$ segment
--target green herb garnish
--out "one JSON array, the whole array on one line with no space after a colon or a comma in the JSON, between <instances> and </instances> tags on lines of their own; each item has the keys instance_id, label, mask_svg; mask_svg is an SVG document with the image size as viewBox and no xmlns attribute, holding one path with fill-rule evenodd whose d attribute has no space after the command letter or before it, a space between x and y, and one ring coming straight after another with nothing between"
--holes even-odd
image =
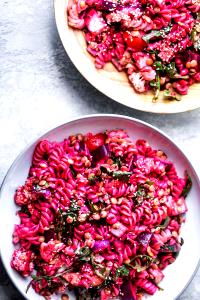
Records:
<instances>
[{"instance_id":1,"label":"green herb garnish","mask_svg":"<svg viewBox=\"0 0 200 300\"><path fill-rule=\"evenodd\" d=\"M175 100L180 101L181 99L181 95L177 94L174 90L170 89L171 90L164 90L163 96L170 99L171 100Z\"/></svg>"},{"instance_id":2,"label":"green herb garnish","mask_svg":"<svg viewBox=\"0 0 200 300\"><path fill-rule=\"evenodd\" d=\"M178 244L170 245L166 244L162 246L161 245L160 250L161 252L165 252L169 253L168 252L172 253L176 253L180 251L180 246L176 245Z\"/></svg>"},{"instance_id":3,"label":"green herb garnish","mask_svg":"<svg viewBox=\"0 0 200 300\"><path fill-rule=\"evenodd\" d=\"M192 185L192 180L190 176L187 171L187 169L185 172L186 182L182 192L181 195L182 196L185 198L186 198L191 189Z\"/></svg>"},{"instance_id":4,"label":"green herb garnish","mask_svg":"<svg viewBox=\"0 0 200 300\"><path fill-rule=\"evenodd\" d=\"M153 38L160 37L164 38L166 35L166 34L170 32L172 28L172 26L170 23L168 26L163 29L159 30L153 30L149 33L142 36L142 38L145 42L149 43L149 41Z\"/></svg>"},{"instance_id":5,"label":"green herb garnish","mask_svg":"<svg viewBox=\"0 0 200 300\"><path fill-rule=\"evenodd\" d=\"M78 206L77 202L75 200L71 200L70 206L69 210L72 212L76 212L80 210L80 206Z\"/></svg>"},{"instance_id":6,"label":"green herb garnish","mask_svg":"<svg viewBox=\"0 0 200 300\"><path fill-rule=\"evenodd\" d=\"M167 77L174 78L175 76L176 73L177 75L177 71L175 66L175 62L170 62L172 63L166 64L166 65L161 62L163 61L158 60L154 62L153 66L155 67L156 71L163 72L167 72L165 73L169 76Z\"/></svg>"},{"instance_id":7,"label":"green herb garnish","mask_svg":"<svg viewBox=\"0 0 200 300\"><path fill-rule=\"evenodd\" d=\"M90 258L92 251L89 247L83 247L81 248L77 251L75 253L78 257L79 260L85 262L91 261L90 260Z\"/></svg>"},{"instance_id":8,"label":"green herb garnish","mask_svg":"<svg viewBox=\"0 0 200 300\"><path fill-rule=\"evenodd\" d=\"M163 71L164 70L164 66L161 61L155 61L153 65L155 67L156 71Z\"/></svg>"},{"instance_id":9,"label":"green herb garnish","mask_svg":"<svg viewBox=\"0 0 200 300\"><path fill-rule=\"evenodd\" d=\"M158 99L160 91L160 76L158 70L156 76L155 80L153 80L150 82L150 86L154 88L154 93L153 102L156 102Z\"/></svg>"},{"instance_id":10,"label":"green herb garnish","mask_svg":"<svg viewBox=\"0 0 200 300\"><path fill-rule=\"evenodd\" d=\"M170 78L174 78L174 77L177 72L176 65L175 67L175 62L172 62L164 66L164 70Z\"/></svg>"},{"instance_id":11,"label":"green herb garnish","mask_svg":"<svg viewBox=\"0 0 200 300\"><path fill-rule=\"evenodd\" d=\"M71 217L73 220L71 224L72 225L76 222L78 217L78 213L80 209L80 206L78 206L76 201L74 200L75 199L71 200L70 206L68 210L67 211L63 211L60 207L58 210L58 213L56 223L55 231L58 235L58 238L61 238L62 234L67 231L67 229L66 231L68 225L66 221L67 217Z\"/></svg>"},{"instance_id":12,"label":"green herb garnish","mask_svg":"<svg viewBox=\"0 0 200 300\"><path fill-rule=\"evenodd\" d=\"M154 184L154 182L150 180L148 180L145 182L147 185L151 185L150 186Z\"/></svg>"},{"instance_id":13,"label":"green herb garnish","mask_svg":"<svg viewBox=\"0 0 200 300\"><path fill-rule=\"evenodd\" d=\"M94 174L90 175L89 174L88 181L92 184L96 183L96 182L98 179L96 175Z\"/></svg>"},{"instance_id":14,"label":"green herb garnish","mask_svg":"<svg viewBox=\"0 0 200 300\"><path fill-rule=\"evenodd\" d=\"M31 214L30 213L27 205L23 205L20 210L19 212L21 213L28 214L26 215L31 216Z\"/></svg>"},{"instance_id":15,"label":"green herb garnish","mask_svg":"<svg viewBox=\"0 0 200 300\"><path fill-rule=\"evenodd\" d=\"M122 171L114 171L112 175L114 179L115 178L116 178L120 180L128 181L130 177L132 174L132 172Z\"/></svg>"},{"instance_id":16,"label":"green herb garnish","mask_svg":"<svg viewBox=\"0 0 200 300\"><path fill-rule=\"evenodd\" d=\"M155 259L147 255L138 255L134 257L130 262L131 263L127 263L126 265L133 269L136 269L138 273L139 272L146 270L151 264L152 263L156 260ZM138 258L142 260L142 265L141 265L137 262L134 260L138 259Z\"/></svg>"},{"instance_id":17,"label":"green herb garnish","mask_svg":"<svg viewBox=\"0 0 200 300\"><path fill-rule=\"evenodd\" d=\"M112 175L113 172L109 169L103 166L100 167L101 172L109 175Z\"/></svg>"},{"instance_id":18,"label":"green herb garnish","mask_svg":"<svg viewBox=\"0 0 200 300\"><path fill-rule=\"evenodd\" d=\"M127 181L128 181L130 177L132 174L132 172L122 171L112 171L103 166L101 166L100 169L102 173L105 173L111 176L116 179Z\"/></svg>"},{"instance_id":19,"label":"green herb garnish","mask_svg":"<svg viewBox=\"0 0 200 300\"><path fill-rule=\"evenodd\" d=\"M69 166L69 167L74 178L75 177L76 179L76 175L77 175L75 170L74 169L72 165Z\"/></svg>"},{"instance_id":20,"label":"green herb garnish","mask_svg":"<svg viewBox=\"0 0 200 300\"><path fill-rule=\"evenodd\" d=\"M163 223L159 224L161 225L156 226L156 229L164 229L169 225L170 219L168 216L164 219Z\"/></svg>"},{"instance_id":21,"label":"green herb garnish","mask_svg":"<svg viewBox=\"0 0 200 300\"><path fill-rule=\"evenodd\" d=\"M26 289L26 293L28 293L29 288L30 288L33 281L39 281L43 279L47 280L50 283L52 279L61 277L63 275L71 271L72 269L70 268L69 268L65 269L65 270L61 272L51 276L43 275L41 276L31 275L32 280L29 283Z\"/></svg>"},{"instance_id":22,"label":"green herb garnish","mask_svg":"<svg viewBox=\"0 0 200 300\"><path fill-rule=\"evenodd\" d=\"M123 165L122 164L121 157L114 157L114 156L110 158L113 160L113 164L117 165L119 168Z\"/></svg>"},{"instance_id":23,"label":"green herb garnish","mask_svg":"<svg viewBox=\"0 0 200 300\"><path fill-rule=\"evenodd\" d=\"M116 273L116 279L119 277L127 277L129 274L129 269L124 265L120 266L122 267L117 268Z\"/></svg>"},{"instance_id":24,"label":"green herb garnish","mask_svg":"<svg viewBox=\"0 0 200 300\"><path fill-rule=\"evenodd\" d=\"M146 188L142 185L138 185L138 186L137 190L134 195L133 200L134 201L136 206L141 204L145 199L150 198L150 197L147 192Z\"/></svg>"}]
</instances>

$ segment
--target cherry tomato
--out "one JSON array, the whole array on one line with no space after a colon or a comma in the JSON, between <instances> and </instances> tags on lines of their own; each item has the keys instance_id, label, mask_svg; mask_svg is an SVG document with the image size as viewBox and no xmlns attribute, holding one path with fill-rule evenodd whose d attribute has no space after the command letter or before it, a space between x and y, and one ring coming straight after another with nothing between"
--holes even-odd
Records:
<instances>
[{"instance_id":1,"label":"cherry tomato","mask_svg":"<svg viewBox=\"0 0 200 300\"><path fill-rule=\"evenodd\" d=\"M90 151L94 151L95 150L101 146L105 143L105 135L103 133L99 133L95 135L90 135L87 140L86 142L87 146L88 147Z\"/></svg>"},{"instance_id":2,"label":"cherry tomato","mask_svg":"<svg viewBox=\"0 0 200 300\"><path fill-rule=\"evenodd\" d=\"M123 33L123 36L125 41L128 46L129 47L136 51L142 51L147 45L147 43L140 37L133 36L128 32L127 31Z\"/></svg>"}]
</instances>

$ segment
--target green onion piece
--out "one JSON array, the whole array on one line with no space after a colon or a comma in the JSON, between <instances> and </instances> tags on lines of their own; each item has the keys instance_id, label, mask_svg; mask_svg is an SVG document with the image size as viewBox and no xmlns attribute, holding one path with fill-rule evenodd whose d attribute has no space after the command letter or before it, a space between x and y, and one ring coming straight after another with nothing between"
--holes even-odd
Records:
<instances>
[{"instance_id":1,"label":"green onion piece","mask_svg":"<svg viewBox=\"0 0 200 300\"><path fill-rule=\"evenodd\" d=\"M177 94L174 90L170 89L171 90L164 90L163 96L170 99L171 100L175 100L180 101L181 99L181 95Z\"/></svg>"},{"instance_id":2,"label":"green onion piece","mask_svg":"<svg viewBox=\"0 0 200 300\"><path fill-rule=\"evenodd\" d=\"M182 195L185 199L186 198L191 189L192 185L192 180L190 176L187 171L187 170L185 171L186 183L181 194L181 197Z\"/></svg>"}]
</instances>

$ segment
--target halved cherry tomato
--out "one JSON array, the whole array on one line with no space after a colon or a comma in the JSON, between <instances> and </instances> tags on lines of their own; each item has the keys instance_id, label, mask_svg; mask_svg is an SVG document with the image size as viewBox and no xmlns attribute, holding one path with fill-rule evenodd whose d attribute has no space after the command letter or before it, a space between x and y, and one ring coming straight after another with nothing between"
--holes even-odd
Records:
<instances>
[{"instance_id":1,"label":"halved cherry tomato","mask_svg":"<svg viewBox=\"0 0 200 300\"><path fill-rule=\"evenodd\" d=\"M125 41L128 46L129 47L136 51L142 51L147 45L147 43L140 37L130 35L132 34L131 33L127 32L127 31L123 33L123 36Z\"/></svg>"},{"instance_id":2,"label":"halved cherry tomato","mask_svg":"<svg viewBox=\"0 0 200 300\"><path fill-rule=\"evenodd\" d=\"M88 136L88 138L86 142L87 146L90 151L94 151L95 150L101 146L105 143L105 135L103 133L99 133L95 135L92 135Z\"/></svg>"}]
</instances>

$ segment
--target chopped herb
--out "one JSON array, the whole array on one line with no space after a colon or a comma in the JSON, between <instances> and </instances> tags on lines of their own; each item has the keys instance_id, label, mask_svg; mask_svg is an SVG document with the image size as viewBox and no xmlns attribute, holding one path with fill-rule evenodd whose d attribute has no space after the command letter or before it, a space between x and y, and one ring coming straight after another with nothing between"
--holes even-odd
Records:
<instances>
[{"instance_id":1,"label":"chopped herb","mask_svg":"<svg viewBox=\"0 0 200 300\"><path fill-rule=\"evenodd\" d=\"M102 173L105 173L109 175L112 175L112 171L107 168L103 166L101 166L100 169Z\"/></svg>"},{"instance_id":2,"label":"chopped herb","mask_svg":"<svg viewBox=\"0 0 200 300\"><path fill-rule=\"evenodd\" d=\"M166 73L170 78L174 78L177 73L176 66L175 67L175 62L172 62L166 65L163 64L162 61L158 60L154 62L153 66L155 67L156 71L162 72L166 72Z\"/></svg>"},{"instance_id":3,"label":"chopped herb","mask_svg":"<svg viewBox=\"0 0 200 300\"><path fill-rule=\"evenodd\" d=\"M80 261L82 261L86 262L90 261L90 257L92 252L90 248L88 247L83 247L79 249L75 254L77 254Z\"/></svg>"},{"instance_id":4,"label":"chopped herb","mask_svg":"<svg viewBox=\"0 0 200 300\"><path fill-rule=\"evenodd\" d=\"M127 277L129 274L129 269L124 265L120 266L122 267L117 268L116 273L116 279L119 277Z\"/></svg>"},{"instance_id":5,"label":"chopped herb","mask_svg":"<svg viewBox=\"0 0 200 300\"><path fill-rule=\"evenodd\" d=\"M33 281L32 279L28 284L26 289L25 292L27 294L32 284L32 280Z\"/></svg>"},{"instance_id":6,"label":"chopped herb","mask_svg":"<svg viewBox=\"0 0 200 300\"><path fill-rule=\"evenodd\" d=\"M181 236L180 241L180 242L181 247L184 243L184 240Z\"/></svg>"},{"instance_id":7,"label":"chopped herb","mask_svg":"<svg viewBox=\"0 0 200 300\"><path fill-rule=\"evenodd\" d=\"M156 80L152 80L151 82L150 80L150 86L155 88L158 89L160 88L159 80L158 83Z\"/></svg>"},{"instance_id":8,"label":"chopped herb","mask_svg":"<svg viewBox=\"0 0 200 300\"><path fill-rule=\"evenodd\" d=\"M97 179L98 179L96 175L95 177L95 174L91 174L90 176L89 174L88 181L92 184L96 183Z\"/></svg>"},{"instance_id":9,"label":"chopped herb","mask_svg":"<svg viewBox=\"0 0 200 300\"><path fill-rule=\"evenodd\" d=\"M38 184L33 184L33 187L36 192L38 192L42 190L42 186L41 186Z\"/></svg>"},{"instance_id":10,"label":"chopped herb","mask_svg":"<svg viewBox=\"0 0 200 300\"><path fill-rule=\"evenodd\" d=\"M128 181L130 177L132 174L132 172L122 171L112 171L103 166L100 167L101 172L105 173L113 177L114 178L126 181Z\"/></svg>"},{"instance_id":11,"label":"chopped herb","mask_svg":"<svg viewBox=\"0 0 200 300\"><path fill-rule=\"evenodd\" d=\"M175 90L169 89L171 90L164 90L163 96L172 100L175 100L180 101L181 100L181 96L174 91Z\"/></svg>"},{"instance_id":12,"label":"chopped herb","mask_svg":"<svg viewBox=\"0 0 200 300\"><path fill-rule=\"evenodd\" d=\"M106 268L105 267L101 269L100 269L99 273L103 274L102 275L106 272Z\"/></svg>"},{"instance_id":13,"label":"chopped herb","mask_svg":"<svg viewBox=\"0 0 200 300\"><path fill-rule=\"evenodd\" d=\"M88 180L90 183L92 185L96 183L98 180L100 182L102 179L100 175L91 174L88 176Z\"/></svg>"},{"instance_id":14,"label":"chopped herb","mask_svg":"<svg viewBox=\"0 0 200 300\"><path fill-rule=\"evenodd\" d=\"M139 184L138 189L136 193L136 196L143 197L147 196L146 195L146 192L143 186L141 184L140 186Z\"/></svg>"},{"instance_id":15,"label":"chopped herb","mask_svg":"<svg viewBox=\"0 0 200 300\"><path fill-rule=\"evenodd\" d=\"M101 208L97 205L95 204L91 201L87 201L88 204L91 212L95 213L99 211Z\"/></svg>"},{"instance_id":16,"label":"chopped herb","mask_svg":"<svg viewBox=\"0 0 200 300\"><path fill-rule=\"evenodd\" d=\"M151 185L150 186L154 184L154 182L150 180L148 180L145 182L147 185Z\"/></svg>"},{"instance_id":17,"label":"chopped herb","mask_svg":"<svg viewBox=\"0 0 200 300\"><path fill-rule=\"evenodd\" d=\"M76 179L76 175L77 175L72 165L69 166L69 167L74 178L75 177Z\"/></svg>"},{"instance_id":18,"label":"chopped herb","mask_svg":"<svg viewBox=\"0 0 200 300\"><path fill-rule=\"evenodd\" d=\"M155 50L146 50L148 53L158 55L158 50L157 50L153 49ZM144 51L145 51L145 50L144 49Z\"/></svg>"},{"instance_id":19,"label":"chopped herb","mask_svg":"<svg viewBox=\"0 0 200 300\"><path fill-rule=\"evenodd\" d=\"M29 288L30 288L33 281L39 281L43 279L45 279L49 282L51 282L51 280L62 276L63 275L71 271L72 269L70 268L68 268L63 271L54 275L50 276L45 275L41 276L37 276L33 274L31 275L32 279L29 283L26 289L26 293L28 293Z\"/></svg>"},{"instance_id":20,"label":"chopped herb","mask_svg":"<svg viewBox=\"0 0 200 300\"><path fill-rule=\"evenodd\" d=\"M154 283L157 287L159 291L163 291L165 290L161 287L154 281Z\"/></svg>"},{"instance_id":21,"label":"chopped herb","mask_svg":"<svg viewBox=\"0 0 200 300\"><path fill-rule=\"evenodd\" d=\"M164 38L166 35L166 34L170 32L172 28L172 26L170 23L168 26L163 29L159 30L153 30L149 33L142 36L142 39L146 42L148 43L152 38L160 37Z\"/></svg>"},{"instance_id":22,"label":"chopped herb","mask_svg":"<svg viewBox=\"0 0 200 300\"><path fill-rule=\"evenodd\" d=\"M155 61L153 65L157 71L163 71L164 69L164 67L161 61Z\"/></svg>"},{"instance_id":23,"label":"chopped herb","mask_svg":"<svg viewBox=\"0 0 200 300\"><path fill-rule=\"evenodd\" d=\"M169 224L170 220L171 219L167 216L164 221L164 222L157 226L156 225L156 229L165 229Z\"/></svg>"},{"instance_id":24,"label":"chopped herb","mask_svg":"<svg viewBox=\"0 0 200 300\"><path fill-rule=\"evenodd\" d=\"M180 251L180 246L181 245L177 244L172 245L166 244L160 247L160 252L165 252L169 253L167 252L172 253L176 253Z\"/></svg>"},{"instance_id":25,"label":"chopped herb","mask_svg":"<svg viewBox=\"0 0 200 300\"><path fill-rule=\"evenodd\" d=\"M113 164L115 164L119 167L123 166L122 165L121 157L114 157L114 156L110 158L113 160Z\"/></svg>"},{"instance_id":26,"label":"chopped herb","mask_svg":"<svg viewBox=\"0 0 200 300\"><path fill-rule=\"evenodd\" d=\"M154 88L154 90L155 94L154 92L153 102L155 102L159 99L158 98L160 91L160 76L158 70L156 76L155 80L153 80L150 82L150 86Z\"/></svg>"},{"instance_id":27,"label":"chopped herb","mask_svg":"<svg viewBox=\"0 0 200 300\"><path fill-rule=\"evenodd\" d=\"M50 280L56 278L57 278L71 271L71 268L69 268L65 269L65 270L61 272L51 276L46 276L48 275L41 276L31 275L32 279L35 281L40 281L42 279Z\"/></svg>"},{"instance_id":28,"label":"chopped herb","mask_svg":"<svg viewBox=\"0 0 200 300\"><path fill-rule=\"evenodd\" d=\"M95 269L94 272L97 276L105 280L107 277L108 279L108 277L110 273L110 269L104 267L99 269L97 268ZM95 266L97 267L97 265Z\"/></svg>"},{"instance_id":29,"label":"chopped herb","mask_svg":"<svg viewBox=\"0 0 200 300\"><path fill-rule=\"evenodd\" d=\"M132 172L120 171L114 171L112 175L114 179L115 178L122 180L127 181L128 181L130 177L132 174Z\"/></svg>"},{"instance_id":30,"label":"chopped herb","mask_svg":"<svg viewBox=\"0 0 200 300\"><path fill-rule=\"evenodd\" d=\"M164 66L164 70L170 78L174 78L174 76L177 72L176 65L175 67L175 62L172 62Z\"/></svg>"},{"instance_id":31,"label":"chopped herb","mask_svg":"<svg viewBox=\"0 0 200 300\"><path fill-rule=\"evenodd\" d=\"M66 232L67 230L68 225L67 220L66 222L67 217L71 217L73 220L74 221L70 224L72 225L76 222L78 217L78 213L80 209L80 205L79 207L74 199L70 201L72 202L71 203L69 208L67 211L63 211L63 210L59 208L57 217L55 231L58 235L58 238L61 238L62 234Z\"/></svg>"},{"instance_id":32,"label":"chopped herb","mask_svg":"<svg viewBox=\"0 0 200 300\"><path fill-rule=\"evenodd\" d=\"M132 259L130 263L126 264L128 266L132 268L132 269L136 269L138 273L139 272L140 272L147 269L155 259L147 255L138 255L136 256ZM142 260L143 260L142 265L141 265L135 261L137 258L138 260L138 258Z\"/></svg>"},{"instance_id":33,"label":"chopped herb","mask_svg":"<svg viewBox=\"0 0 200 300\"><path fill-rule=\"evenodd\" d=\"M145 199L149 198L149 196L147 192L145 187L142 185L138 185L137 191L136 191L134 195L133 200L136 206L141 204Z\"/></svg>"},{"instance_id":34,"label":"chopped herb","mask_svg":"<svg viewBox=\"0 0 200 300\"><path fill-rule=\"evenodd\" d=\"M114 281L113 279L109 277L110 278L106 278L102 284L96 287L98 290L101 290L107 287L110 287L112 283L113 285Z\"/></svg>"},{"instance_id":35,"label":"chopped herb","mask_svg":"<svg viewBox=\"0 0 200 300\"><path fill-rule=\"evenodd\" d=\"M181 195L182 196L185 198L186 198L191 189L192 185L192 180L190 176L187 171L187 169L185 172L186 182L182 192Z\"/></svg>"},{"instance_id":36,"label":"chopped herb","mask_svg":"<svg viewBox=\"0 0 200 300\"><path fill-rule=\"evenodd\" d=\"M185 222L186 216L186 215L187 214L184 213L180 214L175 217L178 223L181 224L184 222Z\"/></svg>"},{"instance_id":37,"label":"chopped herb","mask_svg":"<svg viewBox=\"0 0 200 300\"><path fill-rule=\"evenodd\" d=\"M31 216L31 214L30 213L27 205L23 205L20 210L19 213L23 213L29 215L27 216Z\"/></svg>"},{"instance_id":38,"label":"chopped herb","mask_svg":"<svg viewBox=\"0 0 200 300\"><path fill-rule=\"evenodd\" d=\"M189 79L189 75L187 75L183 76L177 73L178 74L175 74L173 78L176 79L182 79L186 80Z\"/></svg>"},{"instance_id":39,"label":"chopped herb","mask_svg":"<svg viewBox=\"0 0 200 300\"><path fill-rule=\"evenodd\" d=\"M73 212L76 212L80 210L80 206L78 206L76 201L73 199L72 201L71 199L70 208L69 210Z\"/></svg>"}]
</instances>

